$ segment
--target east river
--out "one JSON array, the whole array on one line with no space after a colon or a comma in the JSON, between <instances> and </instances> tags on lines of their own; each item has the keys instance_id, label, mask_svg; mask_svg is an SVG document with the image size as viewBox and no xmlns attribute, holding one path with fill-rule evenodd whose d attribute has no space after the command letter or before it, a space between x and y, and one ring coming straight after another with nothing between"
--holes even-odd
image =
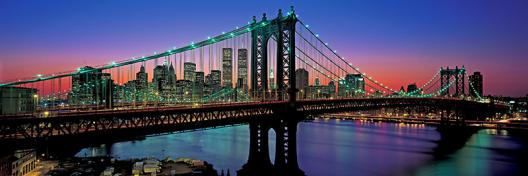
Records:
<instances>
[{"instance_id":1,"label":"east river","mask_svg":"<svg viewBox=\"0 0 528 176\"><path fill-rule=\"evenodd\" d=\"M301 169L308 175L326 176L353 175L498 175L519 175L526 174L528 155L528 140L505 130L482 129L468 136L460 145L453 144L461 141L450 141L449 133L446 140L435 127L425 125L339 120L316 120L299 124L297 139L298 161ZM218 171L229 169L232 174L246 163L249 149L249 129L247 125L236 126L189 132L153 136L149 136L142 140L121 142L82 149L76 156L87 156L108 155L121 159L152 157L162 159L166 157L176 158L181 157L187 157L205 160L213 165ZM275 134L271 129L270 133L270 158L273 163L275 146Z\"/></svg>"}]
</instances>

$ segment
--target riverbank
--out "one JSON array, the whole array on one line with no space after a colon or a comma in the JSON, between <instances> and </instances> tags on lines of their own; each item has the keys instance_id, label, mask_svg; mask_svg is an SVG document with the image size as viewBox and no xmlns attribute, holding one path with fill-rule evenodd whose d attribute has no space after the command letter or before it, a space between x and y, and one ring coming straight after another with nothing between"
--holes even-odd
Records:
<instances>
[{"instance_id":1,"label":"riverbank","mask_svg":"<svg viewBox=\"0 0 528 176\"><path fill-rule=\"evenodd\" d=\"M112 157L72 157L74 158L63 159L56 162L55 168L44 174L49 176L76 175L97 175L106 176L153 175L186 175L209 176L217 176L218 174L212 165L202 160L187 158L178 158L174 160L170 158L167 158L160 160L153 158L146 158L122 160L118 160Z\"/></svg>"},{"instance_id":2,"label":"riverbank","mask_svg":"<svg viewBox=\"0 0 528 176\"><path fill-rule=\"evenodd\" d=\"M392 123L415 124L422 124L426 125L437 126L441 124L446 122L436 118L416 117L392 117L372 115L343 114L328 114L317 117L312 118L318 120L319 119L350 120L356 120L370 122L387 122ZM480 121L474 120L456 121L452 120L447 122L452 124L463 125L480 128L491 129L524 130L528 131L528 121Z\"/></svg>"}]
</instances>

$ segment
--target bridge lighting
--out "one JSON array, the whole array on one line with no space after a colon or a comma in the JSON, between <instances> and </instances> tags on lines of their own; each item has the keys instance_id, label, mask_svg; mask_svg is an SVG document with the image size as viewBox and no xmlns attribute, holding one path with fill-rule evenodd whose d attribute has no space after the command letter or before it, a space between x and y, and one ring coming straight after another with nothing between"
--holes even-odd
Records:
<instances>
[{"instance_id":1,"label":"bridge lighting","mask_svg":"<svg viewBox=\"0 0 528 176\"><path fill-rule=\"evenodd\" d=\"M309 27L308 23L307 25L305 25L306 28L310 28Z\"/></svg>"},{"instance_id":2,"label":"bridge lighting","mask_svg":"<svg viewBox=\"0 0 528 176\"><path fill-rule=\"evenodd\" d=\"M42 77L42 74L38 74L36 75L38 78Z\"/></svg>"},{"instance_id":3,"label":"bridge lighting","mask_svg":"<svg viewBox=\"0 0 528 176\"><path fill-rule=\"evenodd\" d=\"M314 35L317 37L319 37L319 34Z\"/></svg>"},{"instance_id":4,"label":"bridge lighting","mask_svg":"<svg viewBox=\"0 0 528 176\"><path fill-rule=\"evenodd\" d=\"M225 34L225 32L222 32L222 34Z\"/></svg>"},{"instance_id":5,"label":"bridge lighting","mask_svg":"<svg viewBox=\"0 0 528 176\"><path fill-rule=\"evenodd\" d=\"M323 43L326 45L328 45L328 43Z\"/></svg>"},{"instance_id":6,"label":"bridge lighting","mask_svg":"<svg viewBox=\"0 0 528 176\"><path fill-rule=\"evenodd\" d=\"M337 53L337 50L332 51L335 53Z\"/></svg>"},{"instance_id":7,"label":"bridge lighting","mask_svg":"<svg viewBox=\"0 0 528 176\"><path fill-rule=\"evenodd\" d=\"M237 27L236 25L236 29L239 29L238 25Z\"/></svg>"},{"instance_id":8,"label":"bridge lighting","mask_svg":"<svg viewBox=\"0 0 528 176\"><path fill-rule=\"evenodd\" d=\"M208 40L212 38L210 37L209 35L207 38Z\"/></svg>"}]
</instances>

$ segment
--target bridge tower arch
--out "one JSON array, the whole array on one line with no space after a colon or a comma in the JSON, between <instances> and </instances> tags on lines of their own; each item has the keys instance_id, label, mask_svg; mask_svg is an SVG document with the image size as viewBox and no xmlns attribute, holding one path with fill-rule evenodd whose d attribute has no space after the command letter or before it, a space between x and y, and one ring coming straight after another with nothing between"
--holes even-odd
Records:
<instances>
[{"instance_id":1,"label":"bridge tower arch","mask_svg":"<svg viewBox=\"0 0 528 176\"><path fill-rule=\"evenodd\" d=\"M251 32L252 41L251 72L252 91L254 97L258 99L264 99L267 97L268 87L268 49L267 44L270 39L274 38L277 43L276 80L278 100L284 100L286 96L292 107L296 101L295 65L295 27L297 19L292 5L290 12L284 17L281 10L279 10L278 15L274 20L268 20L264 12L261 22L257 23L255 15L251 24L253 29Z\"/></svg>"},{"instance_id":2,"label":"bridge tower arch","mask_svg":"<svg viewBox=\"0 0 528 176\"><path fill-rule=\"evenodd\" d=\"M457 97L460 96L464 96L465 94L465 83L466 71L463 65L460 69L457 65L454 69L450 69L449 67L445 68L447 69L441 68L440 75L440 81L441 89L445 89L445 90L441 92L442 97L447 95L450 96L450 87L454 87L455 91L456 92L452 95Z\"/></svg>"}]
</instances>

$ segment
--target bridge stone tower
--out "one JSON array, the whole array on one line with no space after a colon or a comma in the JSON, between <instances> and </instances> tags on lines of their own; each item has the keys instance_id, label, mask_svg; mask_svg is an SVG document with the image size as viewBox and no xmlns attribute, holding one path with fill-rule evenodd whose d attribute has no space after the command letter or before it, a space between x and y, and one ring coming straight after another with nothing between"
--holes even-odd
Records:
<instances>
[{"instance_id":1,"label":"bridge stone tower","mask_svg":"<svg viewBox=\"0 0 528 176\"><path fill-rule=\"evenodd\" d=\"M289 95L288 101L293 105L296 101L295 62L295 27L297 19L292 5L291 11L284 17L280 9L277 17L269 22L265 14L263 14L262 21L257 23L255 15L251 25L253 29L251 33L252 37L252 52L251 61L252 65L251 72L252 87L255 98L265 98L268 90L268 63L267 65L268 57L267 53L268 51L267 43L273 36L277 43L277 57L276 65L277 77L276 82L279 100L284 100L287 92Z\"/></svg>"},{"instance_id":2,"label":"bridge stone tower","mask_svg":"<svg viewBox=\"0 0 528 176\"><path fill-rule=\"evenodd\" d=\"M268 47L268 40L273 39L277 41L276 79L278 101L289 100L285 106L275 107L272 118L262 119L255 118L249 123L250 133L250 148L248 160L241 170L237 171L237 175L304 175L304 172L299 168L297 160L296 139L297 125L304 116L296 111L296 104L295 59L295 27L297 20L293 7L285 17L279 9L278 16L274 19L269 21L264 13L261 22L257 22L254 16L251 26L252 43L251 70L252 90L254 98L261 99L266 99L268 96ZM268 133L271 128L276 132L276 151L273 165L270 160L268 146Z\"/></svg>"},{"instance_id":3,"label":"bridge stone tower","mask_svg":"<svg viewBox=\"0 0 528 176\"><path fill-rule=\"evenodd\" d=\"M463 68L459 68L456 65L455 69L450 69L448 66L446 69L442 68L441 69L440 73L441 89L446 89L440 94L444 96L446 95L450 95L450 90L451 84L454 84L455 91L454 96L458 96L465 95L465 82L466 72L464 66L461 67Z\"/></svg>"}]
</instances>

